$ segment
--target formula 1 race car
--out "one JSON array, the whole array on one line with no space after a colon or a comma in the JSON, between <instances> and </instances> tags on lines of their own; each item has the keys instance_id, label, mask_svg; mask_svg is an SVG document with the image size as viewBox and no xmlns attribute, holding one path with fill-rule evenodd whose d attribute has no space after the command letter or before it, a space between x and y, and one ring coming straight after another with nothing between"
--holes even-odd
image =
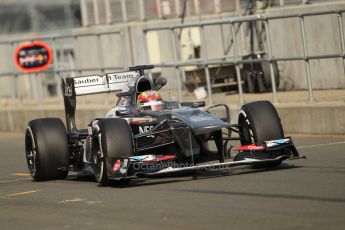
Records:
<instances>
[{"instance_id":1,"label":"formula 1 race car","mask_svg":"<svg viewBox=\"0 0 345 230\"><path fill-rule=\"evenodd\" d=\"M107 185L111 179L122 180L127 180L139 177L158 177L175 175L202 170L222 169L242 165L251 165L257 168L276 167L284 160L300 158L291 138L285 137L279 116L273 105L267 101L257 101L243 105L240 111L237 124L230 124L230 114L228 106L224 104L215 105L205 110L199 108L205 106L205 102L187 102L167 101L162 99L157 91L167 83L167 79L160 77L154 82L143 73L147 69L152 69L153 65L130 67L128 72L110 73L103 76L91 76L62 79L66 121L66 125L58 118L42 118L29 121L27 127L25 135L25 144L27 164L30 172L35 181L59 179L64 179L70 171L79 171L88 170L92 172L100 185ZM90 121L86 129L78 129L75 122L76 104L76 96L111 92L117 92L118 101L115 107L110 110L104 118L96 118ZM212 111L224 111L224 116L220 117L210 112ZM236 147L231 145L230 140L237 140L242 144ZM238 133L237 137L231 134Z\"/></svg>"}]
</instances>

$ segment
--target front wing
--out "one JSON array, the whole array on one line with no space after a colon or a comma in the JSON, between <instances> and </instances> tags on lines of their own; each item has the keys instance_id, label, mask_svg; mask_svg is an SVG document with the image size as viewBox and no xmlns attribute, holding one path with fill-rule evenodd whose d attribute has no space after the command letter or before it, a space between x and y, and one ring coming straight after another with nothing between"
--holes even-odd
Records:
<instances>
[{"instance_id":1,"label":"front wing","mask_svg":"<svg viewBox=\"0 0 345 230\"><path fill-rule=\"evenodd\" d=\"M250 154L245 155L243 160L234 161L229 159L224 162L204 163L198 165L190 164L175 164L169 160L175 160L176 155L164 155L160 156L150 155L134 156L124 160L124 162L118 161L118 166L113 175L116 178L128 176L127 172L131 165L135 164L140 166L145 164L150 165L150 163L164 163L165 167L160 168L159 170L149 171L144 171L140 170L135 172L131 177L159 177L179 175L197 171L216 170L248 165L259 167L264 167L267 165L278 165L283 161L288 159L292 160L304 158L304 156L300 156L290 137L284 139L274 140L265 142L265 145L260 146L252 145L238 147L233 149L240 151L244 151ZM271 157L264 157L259 153L270 153ZM275 156L272 152L277 152L281 154ZM285 155L283 150L291 150L286 152Z\"/></svg>"},{"instance_id":2,"label":"front wing","mask_svg":"<svg viewBox=\"0 0 345 230\"><path fill-rule=\"evenodd\" d=\"M254 166L261 166L269 164L273 164L277 163L278 164L285 160L291 160L303 158L304 157L294 157L290 155L282 155L275 158L269 159L262 159L246 158L240 161L230 161L222 163L209 163L205 164L195 165L184 167L170 167L154 172L139 172L135 173L133 177L147 178L162 177L174 176L199 171L220 170L240 166L245 166L249 165Z\"/></svg>"}]
</instances>

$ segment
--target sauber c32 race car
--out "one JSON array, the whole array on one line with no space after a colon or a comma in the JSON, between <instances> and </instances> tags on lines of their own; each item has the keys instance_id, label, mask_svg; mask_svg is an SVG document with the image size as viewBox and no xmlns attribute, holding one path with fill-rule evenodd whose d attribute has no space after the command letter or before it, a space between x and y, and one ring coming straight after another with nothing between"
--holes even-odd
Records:
<instances>
[{"instance_id":1,"label":"sauber c32 race car","mask_svg":"<svg viewBox=\"0 0 345 230\"><path fill-rule=\"evenodd\" d=\"M112 179L129 181L131 179L141 177L157 177L170 176L202 170L213 170L245 165L251 165L257 168L265 168L278 166L283 160L300 158L291 138L285 137L280 119L274 106L269 101L257 101L243 105L240 111L237 124L231 124L229 108L224 104L215 105L205 110L199 108L205 106L205 102L183 102L159 100L160 109L146 109L139 106L139 95L144 95L149 91L154 90L154 94L167 83L166 79L161 77L154 82L144 74L144 70L153 68L153 66L130 67L128 71L116 73L110 73L103 76L91 76L71 78L66 78L62 80L66 121L66 125L58 118L42 118L29 121L27 127L25 135L25 144L27 164L34 181L64 179L70 171L91 171L100 185L107 185ZM104 118L95 118L83 129L77 128L75 120L77 96L111 92L117 92L118 101L115 108L111 109ZM222 118L210 112L215 110L222 111L226 114ZM236 147L231 145L230 140L238 140L240 145ZM232 136L233 132L238 135Z\"/></svg>"}]
</instances>

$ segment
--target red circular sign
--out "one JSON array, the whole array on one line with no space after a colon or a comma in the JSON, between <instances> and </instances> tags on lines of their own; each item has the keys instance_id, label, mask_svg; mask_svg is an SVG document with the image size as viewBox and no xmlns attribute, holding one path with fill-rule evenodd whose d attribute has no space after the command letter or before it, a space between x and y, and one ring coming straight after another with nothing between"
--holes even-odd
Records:
<instances>
[{"instance_id":1,"label":"red circular sign","mask_svg":"<svg viewBox=\"0 0 345 230\"><path fill-rule=\"evenodd\" d=\"M14 59L16 66L21 70L25 72L38 72L43 70L47 68L51 64L53 57L52 51L48 45L42 42L38 41L34 41L26 44L21 45L16 49Z\"/></svg>"}]
</instances>

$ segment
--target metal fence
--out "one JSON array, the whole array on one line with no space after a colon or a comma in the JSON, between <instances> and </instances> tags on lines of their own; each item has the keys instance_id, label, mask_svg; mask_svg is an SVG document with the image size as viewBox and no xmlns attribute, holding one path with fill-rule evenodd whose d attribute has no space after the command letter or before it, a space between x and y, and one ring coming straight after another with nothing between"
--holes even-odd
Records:
<instances>
[{"instance_id":1,"label":"metal fence","mask_svg":"<svg viewBox=\"0 0 345 230\"><path fill-rule=\"evenodd\" d=\"M134 41L145 46L148 33L154 31L168 31L172 37L173 55L173 62L169 63L154 63L157 67L175 69L178 93L178 98L182 101L182 90L183 68L187 66L201 66L204 70L209 98L209 104L213 104L211 78L209 68L212 65L221 65L226 64L234 66L236 71L237 83L240 104L244 103L244 95L242 87L241 65L252 62L258 63L265 62L270 63L270 70L273 99L277 103L277 92L273 67L273 62L294 61L299 61L304 63L309 100L314 102L310 61L318 59L324 59L337 58L343 60L344 70L345 68L345 49L343 17L344 10L335 10L310 13L291 14L274 16L258 15L204 21L195 23L178 24L166 26L153 26L142 30L144 41ZM54 60L52 66L47 70L40 73L30 73L20 72L11 61L13 58L5 58L11 68L5 72L0 72L0 77L9 77L10 81L8 84L12 89L12 98L17 99L21 98L18 91L18 80L20 75L28 75L32 76L31 89L36 96L34 97L40 104L46 95L43 91L41 74L51 74L52 81L55 85L56 89L56 94L60 95L61 91L58 87L60 82L60 78L67 74L73 76L122 70L133 64L128 30L124 29L107 29L103 31L96 29L89 32L81 31L74 31L73 33L0 41L0 50L3 46L10 50L4 53L13 54L16 47L22 42L39 40L44 41L49 44L53 51ZM337 53L312 55L309 54L308 43L306 36L305 20L306 18L320 15L331 15L337 19L341 50ZM272 21L282 19L288 19L293 17L299 21L299 27L301 35L299 39L303 48L303 55L299 56L273 56L272 43L271 39L272 35L270 31ZM236 39L235 29L242 23L255 22L260 20L264 25L264 29L267 34L266 49L267 57L259 59L250 59L246 60L242 58L245 54L241 54L239 49L240 45ZM220 27L223 25L228 25L233 39L233 53L216 57L208 58L208 52L205 31L207 27L216 26ZM191 28L196 26L201 31L200 35L201 41L201 58L189 60L181 60L180 56L181 46L179 36L180 30L184 28ZM122 60L122 62L115 66L113 61L107 56L111 51L102 39L109 36L111 40L116 40L113 45L117 44L116 54L122 57L115 60ZM84 38L89 38L93 40L87 41L81 48L80 41ZM82 60L94 55L94 59L84 64ZM62 47L67 44L70 51L66 52ZM63 59L69 59L70 65L65 65ZM145 52L147 56L149 51L146 46ZM70 58L64 58L67 54Z\"/></svg>"},{"instance_id":2,"label":"metal fence","mask_svg":"<svg viewBox=\"0 0 345 230\"><path fill-rule=\"evenodd\" d=\"M180 17L202 16L212 14L216 14L232 12L241 12L247 8L251 0L82 0L80 1L82 17L82 22L84 26L88 26L104 24L110 24L122 22L137 21L143 21L155 19L182 18ZM297 5L312 4L326 2L338 2L342 0L263 0L256 3L257 10L265 10L271 8Z\"/></svg>"},{"instance_id":3,"label":"metal fence","mask_svg":"<svg viewBox=\"0 0 345 230\"><path fill-rule=\"evenodd\" d=\"M270 63L270 72L273 98L273 102L277 102L277 92L273 67L273 62L290 61L303 61L306 73L308 94L310 103L314 101L310 63L311 60L322 59L339 58L343 59L344 69L345 67L345 46L343 26L343 14L345 10L326 11L309 13L288 14L275 16L261 15L256 15L208 21L193 23L179 24L164 26L156 26L142 30L145 38L149 32L156 31L170 31L173 43L174 55L174 63L155 63L156 67L167 68L175 68L176 72L177 84L179 99L182 99L181 78L182 80L182 68L186 66L202 66L205 72L209 104L213 104L209 65L216 65L229 64L235 66L237 79L240 105L244 103L244 96L242 86L240 65L251 62L259 63L264 62ZM308 50L308 42L306 38L305 18L320 15L333 15L337 17L340 41L341 41L341 51L338 53L314 55L309 55ZM270 23L275 20L282 19L288 19L295 18L299 20L299 25L301 33L300 39L303 49L303 55L299 56L283 56L279 57L273 56L270 28ZM253 59L246 60L241 58L238 49L239 45L236 38L235 31L235 27L242 23L251 22L255 22L260 20L264 25L264 29L267 35L267 46L266 48L267 58ZM226 55L215 58L208 58L207 48L207 44L205 40L205 28L211 26L221 26L227 24L231 29L234 50L233 51L233 56ZM180 46L178 37L179 29L196 27L200 28L201 34L201 46L202 58L184 61L180 59Z\"/></svg>"}]
</instances>

